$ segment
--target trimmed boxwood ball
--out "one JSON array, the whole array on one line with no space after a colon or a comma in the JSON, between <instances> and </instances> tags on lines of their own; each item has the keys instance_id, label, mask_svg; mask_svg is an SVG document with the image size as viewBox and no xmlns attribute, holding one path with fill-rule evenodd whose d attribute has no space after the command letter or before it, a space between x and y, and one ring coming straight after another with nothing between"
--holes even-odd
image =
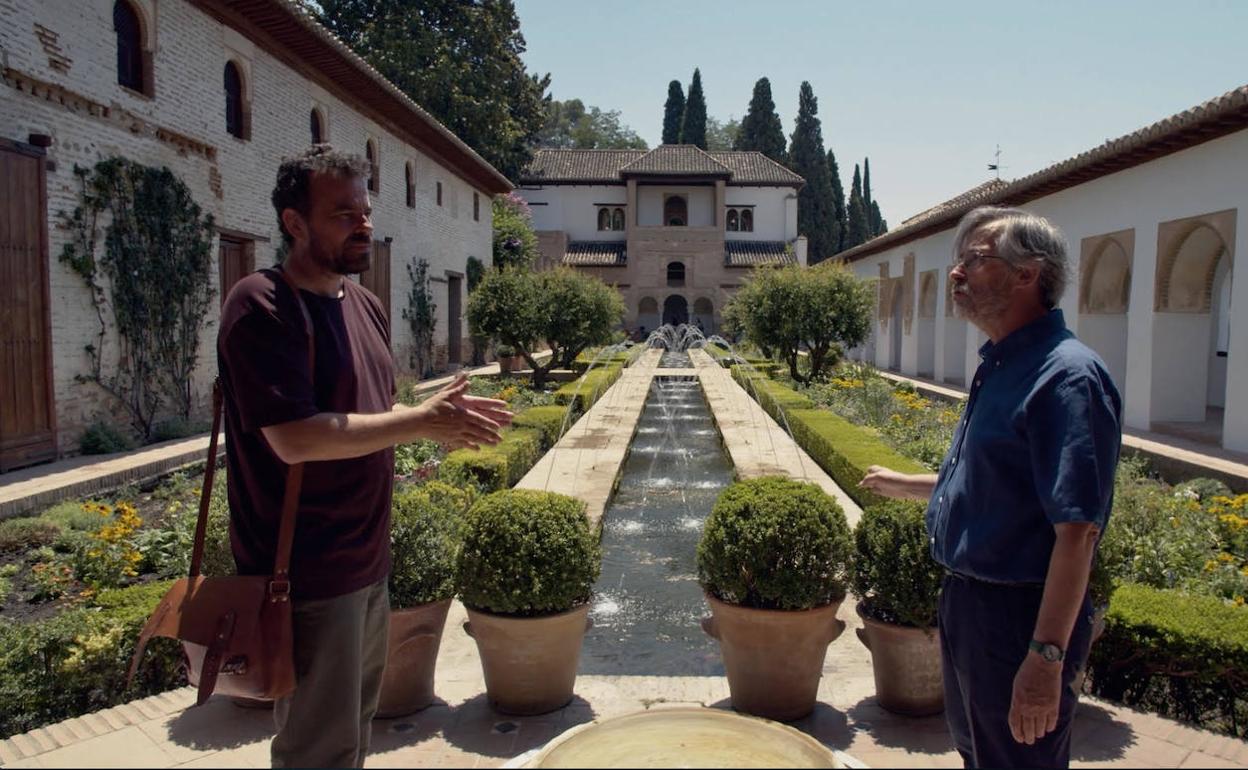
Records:
<instances>
[{"instance_id":1,"label":"trimmed boxwood ball","mask_svg":"<svg viewBox=\"0 0 1248 770\"><path fill-rule=\"evenodd\" d=\"M389 580L390 606L394 609L405 609L454 596L455 559L459 548L465 516L470 501L469 492L438 481L431 481L421 485L400 485L394 492L391 516L391 536L392 567Z\"/></svg>"},{"instance_id":2,"label":"trimmed boxwood ball","mask_svg":"<svg viewBox=\"0 0 1248 770\"><path fill-rule=\"evenodd\" d=\"M882 622L924 628L936 626L939 595L944 571L931 557L924 513L925 505L920 502L891 500L866 508L854 532L855 550L853 569L853 588L861 601L860 606L867 615Z\"/></svg>"},{"instance_id":3,"label":"trimmed boxwood ball","mask_svg":"<svg viewBox=\"0 0 1248 770\"><path fill-rule=\"evenodd\" d=\"M728 603L760 609L805 610L844 599L852 548L851 534L844 514L837 502L817 486L778 477L765 477L733 483L722 492L708 517L697 551L699 583L714 597Z\"/></svg>"},{"instance_id":4,"label":"trimmed boxwood ball","mask_svg":"<svg viewBox=\"0 0 1248 770\"><path fill-rule=\"evenodd\" d=\"M464 605L473 609L502 615L535 616L567 611L588 601L601 567L600 545L586 518L584 503L574 498L550 492L517 489L498 491L479 500L468 513L464 542L457 561L456 586Z\"/></svg>"}]
</instances>

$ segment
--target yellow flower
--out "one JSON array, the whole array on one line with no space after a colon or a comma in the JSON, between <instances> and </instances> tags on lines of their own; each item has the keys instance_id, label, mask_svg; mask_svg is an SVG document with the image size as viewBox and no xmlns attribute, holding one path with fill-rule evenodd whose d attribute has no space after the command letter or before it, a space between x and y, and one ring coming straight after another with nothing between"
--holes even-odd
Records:
<instances>
[{"instance_id":1,"label":"yellow flower","mask_svg":"<svg viewBox=\"0 0 1248 770\"><path fill-rule=\"evenodd\" d=\"M1217 558L1219 562L1228 563L1234 561L1234 557L1230 554L1225 552L1219 554Z\"/></svg>"},{"instance_id":2,"label":"yellow flower","mask_svg":"<svg viewBox=\"0 0 1248 770\"><path fill-rule=\"evenodd\" d=\"M1238 607L1245 605L1245 600L1243 596L1236 596L1234 599L1234 605Z\"/></svg>"}]
</instances>

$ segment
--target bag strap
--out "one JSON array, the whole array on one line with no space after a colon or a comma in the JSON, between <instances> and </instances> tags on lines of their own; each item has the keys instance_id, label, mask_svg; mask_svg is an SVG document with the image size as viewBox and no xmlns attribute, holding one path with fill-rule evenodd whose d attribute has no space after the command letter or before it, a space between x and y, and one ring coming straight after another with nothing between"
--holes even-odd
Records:
<instances>
[{"instance_id":1,"label":"bag strap","mask_svg":"<svg viewBox=\"0 0 1248 770\"><path fill-rule=\"evenodd\" d=\"M288 466L273 575L270 585L270 598L284 602L290 594L289 569L295 520L303 478L303 462ZM213 384L213 411L212 430L201 493L199 513L194 539L189 575L193 578L201 574L209 507L215 472L218 438L223 408L222 384L218 377ZM279 267L277 271L291 290L301 311L308 340L308 370L310 378L315 379L315 355L314 332L310 314L298 288L285 270Z\"/></svg>"}]
</instances>

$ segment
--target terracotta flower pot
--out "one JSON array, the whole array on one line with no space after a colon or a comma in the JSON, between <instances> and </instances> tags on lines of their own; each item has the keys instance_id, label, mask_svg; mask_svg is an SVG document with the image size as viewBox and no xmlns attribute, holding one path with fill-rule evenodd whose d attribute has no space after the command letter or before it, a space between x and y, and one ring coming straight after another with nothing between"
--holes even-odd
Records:
<instances>
[{"instance_id":1,"label":"terracotta flower pot","mask_svg":"<svg viewBox=\"0 0 1248 770\"><path fill-rule=\"evenodd\" d=\"M500 373L505 374L512 372L513 364L515 358L512 356L500 356L496 359L499 366Z\"/></svg>"},{"instance_id":2,"label":"terracotta flower pot","mask_svg":"<svg viewBox=\"0 0 1248 770\"><path fill-rule=\"evenodd\" d=\"M391 610L386 668L382 685L377 716L387 718L403 716L426 708L434 700L434 678L437 656L446 619L452 600L448 598L406 609Z\"/></svg>"},{"instance_id":3,"label":"terracotta flower pot","mask_svg":"<svg viewBox=\"0 0 1248 770\"><path fill-rule=\"evenodd\" d=\"M569 611L547 616L524 618L505 616L468 609L469 619L463 628L477 643L483 669L488 699L497 710L511 714L523 715L542 714L558 709L571 702L584 634L591 625L588 615L590 605L586 604Z\"/></svg>"},{"instance_id":4,"label":"terracotta flower pot","mask_svg":"<svg viewBox=\"0 0 1248 770\"><path fill-rule=\"evenodd\" d=\"M712 615L702 621L703 631L719 641L728 680L733 708L739 711L780 721L791 721L809 714L814 708L827 646L843 632L846 624L836 618L841 600L813 609L800 611L762 610L728 604L706 595Z\"/></svg>"},{"instance_id":5,"label":"terracotta flower pot","mask_svg":"<svg viewBox=\"0 0 1248 770\"><path fill-rule=\"evenodd\" d=\"M941 652L939 634L935 628L927 629L903 626L879 621L867 615L859 604L857 611L864 624L857 632L858 637L871 652L878 704L889 711L908 716L925 716L937 714L944 710Z\"/></svg>"}]
</instances>

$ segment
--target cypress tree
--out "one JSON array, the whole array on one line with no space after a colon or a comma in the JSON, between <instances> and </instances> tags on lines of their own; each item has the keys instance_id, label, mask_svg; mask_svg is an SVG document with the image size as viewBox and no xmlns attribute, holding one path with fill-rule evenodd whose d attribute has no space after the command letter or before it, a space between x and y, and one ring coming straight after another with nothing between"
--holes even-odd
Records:
<instances>
[{"instance_id":1,"label":"cypress tree","mask_svg":"<svg viewBox=\"0 0 1248 770\"><path fill-rule=\"evenodd\" d=\"M798 195L798 232L808 238L808 264L815 264L835 253L833 194L826 154L824 150L816 98L808 81L801 84L799 96L799 111L788 154L789 167L806 180Z\"/></svg>"},{"instance_id":2,"label":"cypress tree","mask_svg":"<svg viewBox=\"0 0 1248 770\"><path fill-rule=\"evenodd\" d=\"M706 135L707 117L707 109L699 69L695 68L691 84L689 88L681 128L680 143L696 145L703 150L707 149Z\"/></svg>"},{"instance_id":3,"label":"cypress tree","mask_svg":"<svg viewBox=\"0 0 1248 770\"><path fill-rule=\"evenodd\" d=\"M850 198L848 206L848 227L845 245L845 249L850 249L867 241L870 236L868 216L868 212L864 203L862 179L859 166L855 163L855 167Z\"/></svg>"},{"instance_id":4,"label":"cypress tree","mask_svg":"<svg viewBox=\"0 0 1248 770\"><path fill-rule=\"evenodd\" d=\"M868 220L868 233L871 238L884 232L878 206L871 192L869 158L865 158L863 170L863 201Z\"/></svg>"},{"instance_id":5,"label":"cypress tree","mask_svg":"<svg viewBox=\"0 0 1248 770\"><path fill-rule=\"evenodd\" d=\"M780 163L785 163L785 141L781 120L776 110L768 77L763 77L756 82L751 100L746 114L742 122L733 150L757 151Z\"/></svg>"},{"instance_id":6,"label":"cypress tree","mask_svg":"<svg viewBox=\"0 0 1248 770\"><path fill-rule=\"evenodd\" d=\"M665 106L662 139L662 144L679 144L681 140L681 126L684 115L686 102L681 83L677 80L672 80L669 84L668 94Z\"/></svg>"},{"instance_id":7,"label":"cypress tree","mask_svg":"<svg viewBox=\"0 0 1248 770\"><path fill-rule=\"evenodd\" d=\"M848 228L846 204L845 196L842 182L839 176L839 167L833 151L829 149L827 153L828 163L832 191L834 222L834 246L833 253L838 253L843 250Z\"/></svg>"},{"instance_id":8,"label":"cypress tree","mask_svg":"<svg viewBox=\"0 0 1248 770\"><path fill-rule=\"evenodd\" d=\"M877 201L873 200L871 206L871 213L870 217L873 224L874 230L872 234L874 236L882 235L888 231L887 223L881 216Z\"/></svg>"}]
</instances>

